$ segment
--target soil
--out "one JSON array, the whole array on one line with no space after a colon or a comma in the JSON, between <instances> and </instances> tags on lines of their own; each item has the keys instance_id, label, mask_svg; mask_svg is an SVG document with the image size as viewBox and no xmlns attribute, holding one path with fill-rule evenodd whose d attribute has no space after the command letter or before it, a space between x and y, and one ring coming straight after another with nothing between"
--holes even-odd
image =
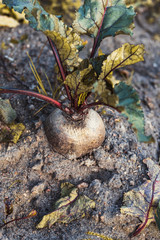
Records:
<instances>
[{"instance_id":1,"label":"soil","mask_svg":"<svg viewBox=\"0 0 160 240\"><path fill-rule=\"evenodd\" d=\"M146 133L154 135L155 143L148 144L139 143L129 123L115 111L105 108L97 108L103 119L106 129L106 135L105 140L101 147L86 155L80 158L72 160L67 159L52 150L46 138L43 127L43 122L53 109L51 106L48 106L35 115L35 113L45 104L41 101L25 96L4 94L2 98L10 98L10 101L17 114L16 122L22 122L26 128L17 144L0 144L0 225L3 224L3 219L5 219L4 206L4 198L7 197L13 202L13 212L6 220L19 217L26 216L33 208L38 212L37 216L31 219L18 221L10 224L0 230L0 240L39 240L80 240L88 238L93 239L97 237L90 237L85 233L89 231L101 233L114 239L129 240L128 234L133 231L140 222L139 218L123 215L120 212L124 193L140 185L148 178L147 173L147 168L142 159L149 157L158 164L160 151L160 120L159 116L160 102L160 41L154 37L160 27L158 20L153 26L148 24L144 16L141 15L136 23L133 37L120 35L113 39L104 40L101 46L102 52L109 53L126 42L137 44L144 43L146 50L145 61L127 68L128 72L134 71L133 80L133 85L136 89L141 99L146 121ZM14 29L4 28L0 28L0 43L4 42L8 48L0 51L0 85L17 88L35 90L37 84L29 65L29 60L26 53L28 51L40 75L45 78L43 72L46 72L51 82L54 83L54 79L53 66L55 62L54 58L45 37L41 32L36 32L27 25L22 25ZM83 183L79 191L92 199L96 202L96 207L89 216L73 221L67 225L61 224L56 224L49 229L36 230L36 226L41 220L43 215L52 211L54 203L60 196L60 183L67 181L76 185ZM134 240L160 240L160 233L154 223L141 232ZM19 40L26 33L27 39L15 44L11 43L11 39L15 39ZM93 42L89 40L87 51L89 52Z\"/></svg>"}]
</instances>

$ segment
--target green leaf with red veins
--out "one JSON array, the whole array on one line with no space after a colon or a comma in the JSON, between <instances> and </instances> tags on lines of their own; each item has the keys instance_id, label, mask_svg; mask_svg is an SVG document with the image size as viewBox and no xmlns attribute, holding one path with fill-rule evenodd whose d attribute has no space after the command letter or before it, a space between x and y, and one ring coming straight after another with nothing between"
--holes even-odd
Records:
<instances>
[{"instance_id":1,"label":"green leaf with red veins","mask_svg":"<svg viewBox=\"0 0 160 240\"><path fill-rule=\"evenodd\" d=\"M84 5L80 7L76 15L76 18L73 24L74 31L83 34L90 35L88 36L95 38L96 44L94 47L94 51L95 53L97 49L104 38L110 36L114 36L122 33L125 34L132 34L133 24L133 19L135 15L135 13L132 7L127 8L123 0L85 0Z\"/></svg>"}]
</instances>

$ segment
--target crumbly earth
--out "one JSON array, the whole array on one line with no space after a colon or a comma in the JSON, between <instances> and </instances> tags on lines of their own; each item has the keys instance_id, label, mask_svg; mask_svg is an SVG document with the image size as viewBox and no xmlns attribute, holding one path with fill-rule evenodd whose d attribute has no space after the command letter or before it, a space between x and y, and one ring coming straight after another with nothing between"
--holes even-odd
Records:
<instances>
[{"instance_id":1,"label":"crumbly earth","mask_svg":"<svg viewBox=\"0 0 160 240\"><path fill-rule=\"evenodd\" d=\"M140 223L139 218L123 215L120 212L124 193L143 183L148 178L146 165L141 161L148 157L159 163L160 143L160 120L159 116L160 102L160 84L159 80L160 76L160 41L154 40L154 36L160 28L159 22L156 26L149 25L141 15L137 22L133 37L122 36L118 36L114 39L104 40L101 46L102 52L109 53L126 42L137 44L141 43L145 44L146 49L145 62L137 64L128 68L128 71L134 71L133 80L133 84L140 96L145 115L146 123L146 133L154 135L155 143L147 144L137 142L135 135L126 119L120 116L117 112L110 110L105 107L96 109L101 115L105 123L106 129L106 137L102 146L81 158L73 160L69 160L51 150L43 129L43 121L53 109L49 106L45 108L36 115L33 114L45 104L41 101L30 97L15 95L3 95L2 98L10 98L10 102L17 113L17 122L21 122L25 125L26 129L17 144L0 144L0 225L3 224L3 219L5 219L4 208L4 198L7 197L12 200L13 206L13 213L9 216L7 220L27 215L33 208L38 212L37 216L31 219L18 221L10 224L0 230L0 240L80 240L88 238L93 239L98 238L89 236L85 233L89 231L101 233L114 239L129 240L128 234ZM8 48L0 51L0 85L17 88L34 90L36 87L36 81L29 66L29 60L26 53L28 51L40 74L45 79L43 72L46 72L51 82L54 83L54 75L53 70L54 58L45 37L42 33L36 32L26 25L22 25L14 29L4 28L0 28L0 43L4 42ZM96 202L96 209L91 212L86 218L76 220L67 225L60 224L56 224L49 229L36 230L36 225L42 218L43 215L52 211L54 202L60 197L60 182L68 181L76 185L82 184L79 192L85 194ZM160 233L153 223L138 236L134 240L160 240ZM15 44L11 43L11 39L19 39L26 33L27 39ZM93 42L89 41L87 51L89 52Z\"/></svg>"}]
</instances>

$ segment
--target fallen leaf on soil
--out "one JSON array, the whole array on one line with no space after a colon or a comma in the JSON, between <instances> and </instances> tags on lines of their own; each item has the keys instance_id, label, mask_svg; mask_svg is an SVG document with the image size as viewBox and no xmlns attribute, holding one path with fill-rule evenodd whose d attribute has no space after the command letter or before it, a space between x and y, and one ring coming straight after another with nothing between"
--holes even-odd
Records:
<instances>
[{"instance_id":1,"label":"fallen leaf on soil","mask_svg":"<svg viewBox=\"0 0 160 240\"><path fill-rule=\"evenodd\" d=\"M13 142L15 144L17 143L21 135L25 128L25 126L21 123L19 123L15 124L14 122L11 124L5 125L7 124L5 124L0 121L0 142Z\"/></svg>"},{"instance_id":2,"label":"fallen leaf on soil","mask_svg":"<svg viewBox=\"0 0 160 240\"><path fill-rule=\"evenodd\" d=\"M12 214L13 210L13 204L11 200L7 197L5 197L4 201L5 209L5 213L6 217L11 214Z\"/></svg>"},{"instance_id":3,"label":"fallen leaf on soil","mask_svg":"<svg viewBox=\"0 0 160 240\"><path fill-rule=\"evenodd\" d=\"M16 123L18 124L13 123L8 125L11 130L12 140L10 141L16 144L18 141L21 135L25 128L25 126L21 123Z\"/></svg>"},{"instance_id":4,"label":"fallen leaf on soil","mask_svg":"<svg viewBox=\"0 0 160 240\"><path fill-rule=\"evenodd\" d=\"M0 137L0 142L10 142L17 143L21 135L25 128L25 126L21 123L14 123L14 121L16 118L16 113L15 111L12 107L8 99L5 100L1 99L0 100Z\"/></svg>"},{"instance_id":5,"label":"fallen leaf on soil","mask_svg":"<svg viewBox=\"0 0 160 240\"><path fill-rule=\"evenodd\" d=\"M102 234L92 232L88 231L90 232L87 232L87 234L93 236L97 236L99 238L106 240L113 240L113 239L109 237ZM83 239L86 240L91 240L89 239Z\"/></svg>"},{"instance_id":6,"label":"fallen leaf on soil","mask_svg":"<svg viewBox=\"0 0 160 240\"><path fill-rule=\"evenodd\" d=\"M8 99L4 100L0 98L0 121L4 122L5 124L9 124L13 122L16 118L16 113L14 109L12 107L9 100Z\"/></svg>"},{"instance_id":7,"label":"fallen leaf on soil","mask_svg":"<svg viewBox=\"0 0 160 240\"><path fill-rule=\"evenodd\" d=\"M62 223L68 223L72 221L81 217L85 217L86 214L93 208L95 208L95 202L86 196L84 195L79 195L78 192L78 188L77 188L73 185L67 182L61 184L61 197L55 204L55 211L49 214L45 215L41 221L37 226L38 230L40 228L48 227L47 226L51 227L53 224L57 222Z\"/></svg>"},{"instance_id":8,"label":"fallen leaf on soil","mask_svg":"<svg viewBox=\"0 0 160 240\"><path fill-rule=\"evenodd\" d=\"M147 165L148 169L148 176L151 178L145 182L140 186L124 194L124 200L123 198L124 206L121 207L121 213L131 215L139 218L142 222L134 232L130 234L130 237L136 236L138 234L147 226L152 222L155 222L155 212L157 208L160 201L160 167L156 164L150 159L149 158L142 161ZM159 212L159 208L157 211Z\"/></svg>"}]
</instances>

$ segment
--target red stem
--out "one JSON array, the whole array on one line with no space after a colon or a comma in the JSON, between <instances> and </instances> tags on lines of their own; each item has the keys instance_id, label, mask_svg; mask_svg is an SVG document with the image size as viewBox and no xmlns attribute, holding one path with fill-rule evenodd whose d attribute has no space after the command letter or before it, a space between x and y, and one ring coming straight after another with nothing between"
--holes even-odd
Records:
<instances>
[{"instance_id":1,"label":"red stem","mask_svg":"<svg viewBox=\"0 0 160 240\"><path fill-rule=\"evenodd\" d=\"M66 78L66 76L65 72L63 66L63 65L60 58L58 51L53 41L48 37L47 37L52 50L56 60L57 64L59 68L60 73L63 80L64 82ZM71 99L72 101L70 91L68 86L65 84L64 83L66 91L68 98L71 102Z\"/></svg>"},{"instance_id":2,"label":"red stem","mask_svg":"<svg viewBox=\"0 0 160 240\"><path fill-rule=\"evenodd\" d=\"M147 212L146 217L144 223L140 224L140 226L132 233L130 235L131 238L137 236L145 227L149 219L149 215L151 207L152 207L154 196L155 188L155 184L158 177L158 175L157 175L153 183L152 188L152 194L151 199Z\"/></svg>"},{"instance_id":3,"label":"red stem","mask_svg":"<svg viewBox=\"0 0 160 240\"><path fill-rule=\"evenodd\" d=\"M55 100L47 96L34 92L25 90L11 89L6 89L0 88L0 94L3 93L9 93L20 94L30 96L32 96L36 98L41 99L54 105L63 111L65 110L63 109L62 108L62 104Z\"/></svg>"},{"instance_id":4,"label":"red stem","mask_svg":"<svg viewBox=\"0 0 160 240\"><path fill-rule=\"evenodd\" d=\"M21 220L23 220L36 216L34 215L35 216L31 215L32 216L28 215L27 216L19 218L16 218L9 221L0 226L0 229L13 222Z\"/></svg>"},{"instance_id":5,"label":"red stem","mask_svg":"<svg viewBox=\"0 0 160 240\"><path fill-rule=\"evenodd\" d=\"M74 106L76 110L78 106L78 95L77 94L80 83L81 82L79 82L76 88L75 94L74 97Z\"/></svg>"},{"instance_id":6,"label":"red stem","mask_svg":"<svg viewBox=\"0 0 160 240\"><path fill-rule=\"evenodd\" d=\"M104 12L100 26L97 34L96 38L94 38L94 42L92 50L90 57L91 58L93 58L95 54L95 51L98 40L100 33L103 22L107 8L108 4L108 0L107 1L106 5L104 11Z\"/></svg>"},{"instance_id":7,"label":"red stem","mask_svg":"<svg viewBox=\"0 0 160 240\"><path fill-rule=\"evenodd\" d=\"M100 105L104 105L119 112L120 112L120 111L116 109L117 108L111 106L99 101L100 102L95 102L88 104L87 104L83 107L80 108L78 112L79 113L84 112L82 111L88 108Z\"/></svg>"}]
</instances>

